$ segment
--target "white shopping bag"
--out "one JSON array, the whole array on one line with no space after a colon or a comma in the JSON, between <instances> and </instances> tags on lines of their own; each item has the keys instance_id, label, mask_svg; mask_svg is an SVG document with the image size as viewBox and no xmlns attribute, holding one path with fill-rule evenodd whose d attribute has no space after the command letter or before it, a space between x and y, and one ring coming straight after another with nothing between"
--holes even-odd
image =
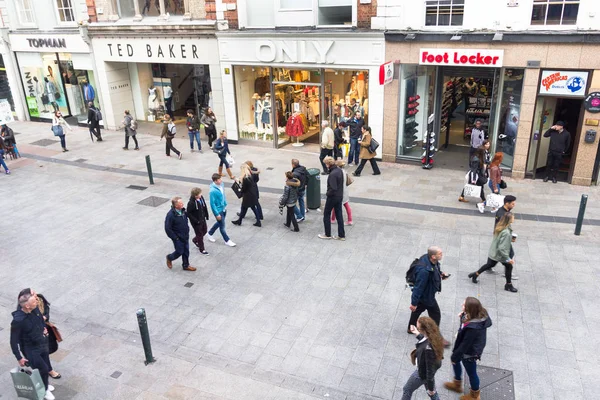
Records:
<instances>
[{"instance_id":1,"label":"white shopping bag","mask_svg":"<svg viewBox=\"0 0 600 400\"><path fill-rule=\"evenodd\" d=\"M481 195L481 191L482 187L477 185L467 184L464 187L464 198L469 197L480 198Z\"/></svg>"},{"instance_id":2,"label":"white shopping bag","mask_svg":"<svg viewBox=\"0 0 600 400\"><path fill-rule=\"evenodd\" d=\"M503 206L504 204L504 198L505 196L493 193L487 195L486 200L486 206L494 208L499 208Z\"/></svg>"},{"instance_id":3,"label":"white shopping bag","mask_svg":"<svg viewBox=\"0 0 600 400\"><path fill-rule=\"evenodd\" d=\"M234 159L229 153L226 157L227 162L231 168L232 165L233 167L234 161Z\"/></svg>"}]
</instances>

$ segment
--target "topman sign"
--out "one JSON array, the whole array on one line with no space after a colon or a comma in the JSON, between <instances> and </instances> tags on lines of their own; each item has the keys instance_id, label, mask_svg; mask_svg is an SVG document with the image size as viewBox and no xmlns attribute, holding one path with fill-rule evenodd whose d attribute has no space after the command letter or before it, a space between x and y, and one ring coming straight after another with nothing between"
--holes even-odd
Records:
<instances>
[{"instance_id":1,"label":"topman sign","mask_svg":"<svg viewBox=\"0 0 600 400\"><path fill-rule=\"evenodd\" d=\"M35 48L65 48L67 47L65 38L46 38L48 39L42 38L38 39L30 38L25 39L28 41L30 47Z\"/></svg>"}]
</instances>

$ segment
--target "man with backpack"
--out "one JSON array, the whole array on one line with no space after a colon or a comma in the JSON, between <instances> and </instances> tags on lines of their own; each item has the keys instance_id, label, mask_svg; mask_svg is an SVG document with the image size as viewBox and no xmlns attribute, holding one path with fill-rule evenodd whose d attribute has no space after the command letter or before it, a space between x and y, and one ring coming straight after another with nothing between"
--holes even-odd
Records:
<instances>
[{"instance_id":1,"label":"man with backpack","mask_svg":"<svg viewBox=\"0 0 600 400\"><path fill-rule=\"evenodd\" d=\"M304 197L306 189L308 179L307 178L307 171L305 167L300 164L298 159L291 159L292 168L292 172L295 178L299 180L300 184L298 188L298 205L294 208L295 215L297 222L301 222L305 220L306 213L305 202Z\"/></svg>"},{"instance_id":2,"label":"man with backpack","mask_svg":"<svg viewBox=\"0 0 600 400\"><path fill-rule=\"evenodd\" d=\"M93 138L95 135L98 141L102 141L101 133L100 128L100 120L102 120L102 115L100 111L94 106L93 102L89 102L88 105L89 106L88 111L88 122L90 137L93 143Z\"/></svg>"},{"instance_id":3,"label":"man with backpack","mask_svg":"<svg viewBox=\"0 0 600 400\"><path fill-rule=\"evenodd\" d=\"M172 141L176 134L176 127L169 114L165 114L163 118L163 126L161 136L161 141L164 137L166 140L166 145L165 149L167 157L170 157L170 152L172 151L177 155L180 160L182 159L182 154L173 146Z\"/></svg>"},{"instance_id":4,"label":"man with backpack","mask_svg":"<svg viewBox=\"0 0 600 400\"><path fill-rule=\"evenodd\" d=\"M440 262L443 256L442 249L436 246L430 246L426 254L415 260L411 265L406 275L406 279L408 284L413 286L410 306L411 314L408 326L407 332L411 334L410 325L416 326L418 318L426 309L429 315L439 327L441 318L441 312L438 304L435 298L436 292L441 292L442 284L442 280L447 279L450 275L442 272L440 268ZM450 345L444 339L444 345Z\"/></svg>"}]
</instances>

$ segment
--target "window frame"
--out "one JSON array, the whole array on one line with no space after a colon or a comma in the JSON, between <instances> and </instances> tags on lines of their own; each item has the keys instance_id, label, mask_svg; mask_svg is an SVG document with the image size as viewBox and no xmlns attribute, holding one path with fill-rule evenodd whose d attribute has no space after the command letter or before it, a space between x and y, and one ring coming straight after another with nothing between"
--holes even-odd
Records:
<instances>
[{"instance_id":1,"label":"window frame","mask_svg":"<svg viewBox=\"0 0 600 400\"><path fill-rule=\"evenodd\" d=\"M34 11L33 10L33 0L21 0L16 0L15 4L16 6L17 20L20 26L31 27L37 24ZM23 21L22 16L28 12L31 16L31 21ZM24 2L27 1L31 8L28 9L24 7Z\"/></svg>"},{"instance_id":2,"label":"window frame","mask_svg":"<svg viewBox=\"0 0 600 400\"><path fill-rule=\"evenodd\" d=\"M317 28L345 28L347 29L356 27L357 23L358 5L356 0L353 0L351 5L352 9L352 14L350 24L335 24L333 25L319 24L319 0L313 0L313 4L314 24Z\"/></svg>"},{"instance_id":3,"label":"window frame","mask_svg":"<svg viewBox=\"0 0 600 400\"><path fill-rule=\"evenodd\" d=\"M465 0L447 0L451 3L448 5L440 5L439 2L442 0L425 0L424 4L425 8L424 18L423 25L426 28L437 28L435 27L444 28L459 28L464 26L465 6ZM450 7L449 18L449 23L440 25L439 23L440 11L440 6ZM432 25L427 25L427 11L431 8L436 8L436 24ZM453 25L452 22L453 12L455 8L462 8L462 14L455 14L458 15L462 15L462 22L458 25ZM438 3L436 5L430 5L427 3L431 1L435 1ZM461 2L460 4L457 2Z\"/></svg>"},{"instance_id":4,"label":"window frame","mask_svg":"<svg viewBox=\"0 0 600 400\"><path fill-rule=\"evenodd\" d=\"M54 4L54 8L56 15L57 20L57 24L62 25L70 26L77 25L76 11L74 3L74 0L52 0ZM73 17L73 21L63 21L61 18L61 10L63 10L63 15L65 15L65 10L70 10ZM70 7L65 7L64 5L67 1L70 5ZM58 5L61 3L62 7Z\"/></svg>"},{"instance_id":5,"label":"window frame","mask_svg":"<svg viewBox=\"0 0 600 400\"><path fill-rule=\"evenodd\" d=\"M554 27L568 27L577 26L577 21L579 17L579 12L581 4L581 0L534 0L532 6L532 10L530 20L529 22L531 27L545 27L549 26ZM578 5L577 15L575 19L574 23L563 24L565 5ZM559 5L559 3L562 7L560 18L560 22L558 24L554 23L548 24L548 12L551 5ZM545 12L544 16L543 23L533 23L533 14L535 6L545 6Z\"/></svg>"}]
</instances>

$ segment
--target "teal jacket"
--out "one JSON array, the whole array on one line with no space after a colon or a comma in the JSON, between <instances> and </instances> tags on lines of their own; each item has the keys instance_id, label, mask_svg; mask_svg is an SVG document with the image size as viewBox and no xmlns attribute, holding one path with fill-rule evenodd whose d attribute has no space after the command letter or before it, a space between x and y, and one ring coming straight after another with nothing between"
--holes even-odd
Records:
<instances>
[{"instance_id":1,"label":"teal jacket","mask_svg":"<svg viewBox=\"0 0 600 400\"><path fill-rule=\"evenodd\" d=\"M498 234L494 236L489 252L488 257L493 260L499 262L505 262L511 259L510 254L511 245L512 241L512 229L509 225L507 228L502 231Z\"/></svg>"},{"instance_id":2,"label":"teal jacket","mask_svg":"<svg viewBox=\"0 0 600 400\"><path fill-rule=\"evenodd\" d=\"M214 182L210 184L209 196L210 200L210 206L213 213L216 216L220 215L225 210L227 206L227 202L225 196L223 183L220 185L216 185Z\"/></svg>"}]
</instances>

